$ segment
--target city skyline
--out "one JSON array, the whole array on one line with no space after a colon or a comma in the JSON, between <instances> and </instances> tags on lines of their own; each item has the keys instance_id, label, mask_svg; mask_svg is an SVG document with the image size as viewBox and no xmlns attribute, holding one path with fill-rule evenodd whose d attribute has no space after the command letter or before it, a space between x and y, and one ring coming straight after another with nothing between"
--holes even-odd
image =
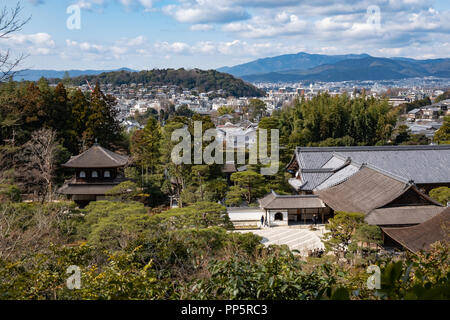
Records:
<instances>
[{"instance_id":1,"label":"city skyline","mask_svg":"<svg viewBox=\"0 0 450 320\"><path fill-rule=\"evenodd\" d=\"M126 67L134 69L173 68L179 67L208 69L234 65L265 57L301 52L329 54L367 53L374 56L387 57L400 56L421 59L450 57L450 5L444 1L421 1L411 0L389 1L320 1L308 5L306 1L283 0L279 1L269 0L258 1L224 0L219 1L201 0L160 1L142 0L84 0L78 1L22 0L22 18L33 16L20 32L0 41L0 50L11 49L14 55L22 53L29 55L20 68L64 70L69 69L112 69ZM76 4L81 11L79 28L69 29L66 22L74 13L66 10ZM16 1L6 0L6 6L14 5Z\"/></svg>"}]
</instances>

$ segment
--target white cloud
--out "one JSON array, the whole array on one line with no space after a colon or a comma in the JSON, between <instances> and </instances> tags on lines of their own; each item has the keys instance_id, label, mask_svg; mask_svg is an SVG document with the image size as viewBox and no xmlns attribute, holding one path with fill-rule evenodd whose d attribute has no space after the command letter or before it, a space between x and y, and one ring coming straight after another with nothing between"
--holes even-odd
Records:
<instances>
[{"instance_id":1,"label":"white cloud","mask_svg":"<svg viewBox=\"0 0 450 320\"><path fill-rule=\"evenodd\" d=\"M231 3L238 5L246 6L251 7L264 7L266 8L281 7L297 5L302 1L296 0L231 0Z\"/></svg>"},{"instance_id":2,"label":"white cloud","mask_svg":"<svg viewBox=\"0 0 450 320\"><path fill-rule=\"evenodd\" d=\"M133 9L142 8L146 11L151 11L153 8L153 0L79 0L74 3L79 6L81 9L88 10L101 9L97 11L99 12L103 12L102 9L112 2L116 2L120 4L126 9L135 8ZM30 0L33 1L35 0Z\"/></svg>"},{"instance_id":3,"label":"white cloud","mask_svg":"<svg viewBox=\"0 0 450 320\"><path fill-rule=\"evenodd\" d=\"M106 5L108 0L77 0L77 1L73 3L81 8L80 9L91 11L92 10L96 7L100 7L100 8Z\"/></svg>"},{"instance_id":4,"label":"white cloud","mask_svg":"<svg viewBox=\"0 0 450 320\"><path fill-rule=\"evenodd\" d=\"M232 6L228 1L218 0L197 0L193 1L182 1L182 5L168 5L163 8L163 12L171 16L179 22L196 24L215 23L224 23L232 21L244 20L250 17L249 13L242 7L238 6Z\"/></svg>"},{"instance_id":5,"label":"white cloud","mask_svg":"<svg viewBox=\"0 0 450 320\"><path fill-rule=\"evenodd\" d=\"M146 38L144 36L140 35L135 38L125 40L127 46L139 46L143 45L146 41Z\"/></svg>"},{"instance_id":6,"label":"white cloud","mask_svg":"<svg viewBox=\"0 0 450 320\"><path fill-rule=\"evenodd\" d=\"M190 29L193 31L209 31L214 29L214 26L210 24L195 24L190 27Z\"/></svg>"},{"instance_id":7,"label":"white cloud","mask_svg":"<svg viewBox=\"0 0 450 320\"><path fill-rule=\"evenodd\" d=\"M148 47L147 39L141 35L134 38L122 38L117 40L110 44L104 44L88 42L80 42L68 39L65 40L66 47L72 50L72 54L74 55L86 53L92 54L104 58L109 58L124 59L126 55L131 54L137 54L146 52L146 47Z\"/></svg>"},{"instance_id":8,"label":"white cloud","mask_svg":"<svg viewBox=\"0 0 450 320\"><path fill-rule=\"evenodd\" d=\"M185 43L181 42L176 42L172 43L166 42L158 42L154 44L155 48L164 52L169 53L183 54L191 52L191 49L189 45Z\"/></svg>"},{"instance_id":9,"label":"white cloud","mask_svg":"<svg viewBox=\"0 0 450 320\"><path fill-rule=\"evenodd\" d=\"M124 38L86 42L81 39L77 41L68 40L58 48L51 36L45 33L18 36L9 40L8 45L27 49L31 54L50 55L56 52L69 61L81 61L94 66L114 62L120 64L140 63L146 66L153 63L159 66L192 66L207 67L237 64L258 58L302 51L327 54L361 53L365 52L377 56L404 56L420 58L442 57L450 55L450 11L439 11L433 8L433 0L319 0L315 1L303 0L172 0L169 5L154 7L156 0L71 0L70 3L80 2L86 10L95 10L106 7L113 2L129 10L158 11L185 25L173 24L174 36L166 39L167 30L161 33L145 33ZM367 23L367 8L372 5L380 6L381 24L379 30ZM209 31L199 41L200 31ZM38 5L43 0L28 0ZM6 42L0 42L0 47Z\"/></svg>"},{"instance_id":10,"label":"white cloud","mask_svg":"<svg viewBox=\"0 0 450 320\"><path fill-rule=\"evenodd\" d=\"M147 8L147 10L152 8L153 6L153 1L151 0L139 0L139 2L146 10Z\"/></svg>"},{"instance_id":11,"label":"white cloud","mask_svg":"<svg viewBox=\"0 0 450 320\"><path fill-rule=\"evenodd\" d=\"M77 48L84 52L97 53L104 53L108 50L105 46L93 43L87 42L80 42L74 41L67 39L66 44L68 47Z\"/></svg>"},{"instance_id":12,"label":"white cloud","mask_svg":"<svg viewBox=\"0 0 450 320\"><path fill-rule=\"evenodd\" d=\"M261 16L257 16L253 18L248 22L233 22L223 26L224 31L239 33L242 36L248 38L267 38L288 35L302 34L308 31L308 22L295 14L289 14L285 12L277 14L275 17L270 18Z\"/></svg>"},{"instance_id":13,"label":"white cloud","mask_svg":"<svg viewBox=\"0 0 450 320\"><path fill-rule=\"evenodd\" d=\"M187 55L204 56L209 56L213 57L224 56L240 59L242 57L258 57L262 55L271 55L279 53L287 53L301 49L299 46L290 46L282 43L276 44L272 44L267 42L251 43L235 39L237 40L216 42L210 41L202 41L191 44L183 42L175 42L171 43L167 42L156 42L154 45L154 49L153 54ZM148 54L148 51L142 53Z\"/></svg>"},{"instance_id":14,"label":"white cloud","mask_svg":"<svg viewBox=\"0 0 450 320\"><path fill-rule=\"evenodd\" d=\"M36 33L34 34L14 34L6 38L0 39L0 50L5 50L8 48L13 48L17 52L23 52L27 53L31 55L49 55L55 47L55 42L52 38L48 33Z\"/></svg>"},{"instance_id":15,"label":"white cloud","mask_svg":"<svg viewBox=\"0 0 450 320\"><path fill-rule=\"evenodd\" d=\"M55 42L53 41L51 36L47 33L36 33L34 34L14 34L8 38L2 40L14 45L36 45L40 46L53 47L55 46Z\"/></svg>"},{"instance_id":16,"label":"white cloud","mask_svg":"<svg viewBox=\"0 0 450 320\"><path fill-rule=\"evenodd\" d=\"M49 55L51 51L50 50L49 48L36 48L35 52L40 55Z\"/></svg>"}]
</instances>

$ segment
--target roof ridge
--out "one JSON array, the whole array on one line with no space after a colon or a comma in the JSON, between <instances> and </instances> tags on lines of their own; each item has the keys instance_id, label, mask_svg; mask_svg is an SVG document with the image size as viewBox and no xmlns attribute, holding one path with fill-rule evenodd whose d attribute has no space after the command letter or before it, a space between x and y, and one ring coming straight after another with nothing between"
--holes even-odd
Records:
<instances>
[{"instance_id":1,"label":"roof ridge","mask_svg":"<svg viewBox=\"0 0 450 320\"><path fill-rule=\"evenodd\" d=\"M108 157L115 162L117 163L119 162L115 159L109 154L108 153L104 148L98 145L97 147Z\"/></svg>"},{"instance_id":2,"label":"roof ridge","mask_svg":"<svg viewBox=\"0 0 450 320\"><path fill-rule=\"evenodd\" d=\"M89 148L87 149L81 153L77 155L73 156L71 156L71 158L67 161L69 162L73 160L77 159L86 154L91 148Z\"/></svg>"},{"instance_id":3,"label":"roof ridge","mask_svg":"<svg viewBox=\"0 0 450 320\"><path fill-rule=\"evenodd\" d=\"M72 157L65 163L61 165L64 167L77 168L81 168L114 167L126 165L130 157L123 155L119 154L102 147L97 144L95 144L80 154ZM100 165L99 161L103 163L105 165Z\"/></svg>"},{"instance_id":4,"label":"roof ridge","mask_svg":"<svg viewBox=\"0 0 450 320\"><path fill-rule=\"evenodd\" d=\"M391 178L397 180L406 184L410 184L411 180L406 179L408 178L402 177L386 170L380 168L374 165L367 163L362 163L361 166L361 168L366 167L370 169L374 170Z\"/></svg>"},{"instance_id":5,"label":"roof ridge","mask_svg":"<svg viewBox=\"0 0 450 320\"><path fill-rule=\"evenodd\" d=\"M342 180L336 182L327 187L326 189L336 186L346 181L350 178L352 177L359 172L363 166L363 164L360 164L356 162L353 163L353 159L351 164L350 162L346 167L350 166L351 165L357 167L358 170L355 172L346 177ZM326 182L327 180L331 179L334 175L334 174L329 177L316 186L315 189L316 189ZM337 173L338 171L334 172Z\"/></svg>"},{"instance_id":6,"label":"roof ridge","mask_svg":"<svg viewBox=\"0 0 450 320\"><path fill-rule=\"evenodd\" d=\"M314 195L277 195L277 198L320 198L318 197L320 196L312 194Z\"/></svg>"},{"instance_id":7,"label":"roof ridge","mask_svg":"<svg viewBox=\"0 0 450 320\"><path fill-rule=\"evenodd\" d=\"M329 173L334 172L335 169L333 168L300 168L301 173L302 172L309 173Z\"/></svg>"},{"instance_id":8,"label":"roof ridge","mask_svg":"<svg viewBox=\"0 0 450 320\"><path fill-rule=\"evenodd\" d=\"M297 152L322 152L326 151L330 152L349 151L395 151L418 150L446 150L450 149L450 145L402 145L398 146L350 146L328 147L297 147Z\"/></svg>"}]
</instances>

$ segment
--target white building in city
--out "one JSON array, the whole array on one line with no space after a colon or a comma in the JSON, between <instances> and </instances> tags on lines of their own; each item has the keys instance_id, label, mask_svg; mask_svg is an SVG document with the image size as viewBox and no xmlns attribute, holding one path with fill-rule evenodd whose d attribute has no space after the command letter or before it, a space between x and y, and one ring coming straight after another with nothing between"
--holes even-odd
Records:
<instances>
[{"instance_id":1,"label":"white building in city","mask_svg":"<svg viewBox=\"0 0 450 320\"><path fill-rule=\"evenodd\" d=\"M257 138L257 125L247 121L237 124L233 124L228 122L224 125L217 126L218 136L218 140L226 143L227 147L240 148L249 147L255 143Z\"/></svg>"}]
</instances>

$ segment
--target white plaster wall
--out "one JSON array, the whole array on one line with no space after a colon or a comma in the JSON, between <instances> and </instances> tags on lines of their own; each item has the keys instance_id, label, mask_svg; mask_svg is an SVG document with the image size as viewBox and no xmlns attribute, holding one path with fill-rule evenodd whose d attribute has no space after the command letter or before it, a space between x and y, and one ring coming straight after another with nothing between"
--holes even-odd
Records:
<instances>
[{"instance_id":1,"label":"white plaster wall","mask_svg":"<svg viewBox=\"0 0 450 320\"><path fill-rule=\"evenodd\" d=\"M288 225L288 214L287 210L271 210L268 212L269 218L270 226L283 226ZM275 220L275 215L277 212L281 212L283 215L283 219L282 221L278 220Z\"/></svg>"}]
</instances>

